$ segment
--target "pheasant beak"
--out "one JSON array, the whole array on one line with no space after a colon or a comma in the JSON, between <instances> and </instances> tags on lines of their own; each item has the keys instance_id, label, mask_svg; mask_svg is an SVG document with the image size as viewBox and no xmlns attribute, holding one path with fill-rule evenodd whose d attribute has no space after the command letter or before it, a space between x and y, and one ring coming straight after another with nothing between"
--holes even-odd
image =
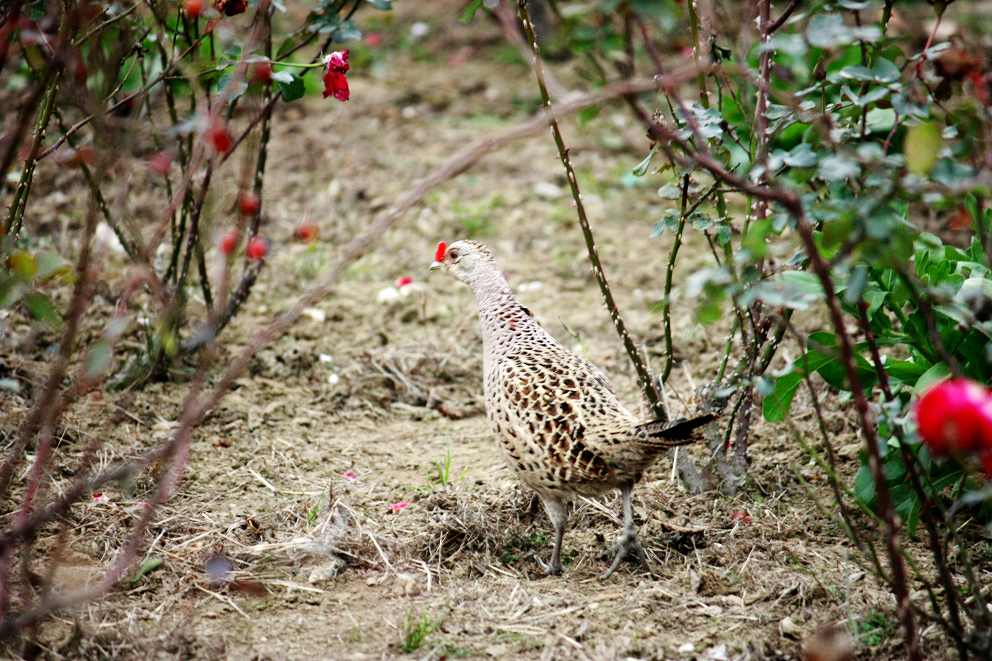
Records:
<instances>
[{"instance_id":1,"label":"pheasant beak","mask_svg":"<svg viewBox=\"0 0 992 661\"><path fill-rule=\"evenodd\" d=\"M429 269L429 273L439 269L443 268L443 263L439 261L435 261L430 265Z\"/></svg>"}]
</instances>

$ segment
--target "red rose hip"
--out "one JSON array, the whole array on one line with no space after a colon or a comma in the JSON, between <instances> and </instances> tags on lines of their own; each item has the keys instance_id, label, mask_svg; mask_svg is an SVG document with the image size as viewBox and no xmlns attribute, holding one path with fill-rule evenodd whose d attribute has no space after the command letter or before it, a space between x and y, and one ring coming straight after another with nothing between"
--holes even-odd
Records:
<instances>
[{"instance_id":1,"label":"red rose hip","mask_svg":"<svg viewBox=\"0 0 992 661\"><path fill-rule=\"evenodd\" d=\"M249 260L257 261L262 259L266 256L268 249L268 242L262 237L256 235L250 239L246 248L246 255Z\"/></svg>"},{"instance_id":2,"label":"red rose hip","mask_svg":"<svg viewBox=\"0 0 992 661\"><path fill-rule=\"evenodd\" d=\"M260 207L260 201L257 195L252 192L245 191L240 193L239 198L239 205L240 213L245 216L248 217L254 216L258 211Z\"/></svg>"},{"instance_id":3,"label":"red rose hip","mask_svg":"<svg viewBox=\"0 0 992 661\"><path fill-rule=\"evenodd\" d=\"M231 255L236 247L238 240L238 235L237 231L232 229L224 233L219 243L219 250L226 256Z\"/></svg>"},{"instance_id":4,"label":"red rose hip","mask_svg":"<svg viewBox=\"0 0 992 661\"><path fill-rule=\"evenodd\" d=\"M920 435L936 457L954 453L970 453L992 446L992 396L988 389L977 383L964 379L953 379L938 384L926 392L915 405L915 415Z\"/></svg>"}]
</instances>

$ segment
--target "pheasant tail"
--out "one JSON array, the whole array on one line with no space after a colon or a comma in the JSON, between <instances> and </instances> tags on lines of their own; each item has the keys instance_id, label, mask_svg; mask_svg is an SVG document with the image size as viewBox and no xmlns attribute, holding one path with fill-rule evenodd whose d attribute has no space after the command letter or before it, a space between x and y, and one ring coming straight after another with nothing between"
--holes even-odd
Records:
<instances>
[{"instance_id":1,"label":"pheasant tail","mask_svg":"<svg viewBox=\"0 0 992 661\"><path fill-rule=\"evenodd\" d=\"M702 438L701 428L707 424L716 420L721 416L714 413L708 413L689 420L681 419L673 421L663 421L657 420L638 425L637 430L645 432L648 437L640 442L645 445L656 445L666 448L690 444Z\"/></svg>"}]
</instances>

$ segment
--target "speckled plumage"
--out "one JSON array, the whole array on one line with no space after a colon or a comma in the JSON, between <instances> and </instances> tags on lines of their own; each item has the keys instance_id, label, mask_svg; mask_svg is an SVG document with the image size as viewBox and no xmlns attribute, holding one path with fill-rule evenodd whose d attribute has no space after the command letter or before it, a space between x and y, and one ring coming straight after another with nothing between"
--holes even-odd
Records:
<instances>
[{"instance_id":1,"label":"speckled plumage","mask_svg":"<svg viewBox=\"0 0 992 661\"><path fill-rule=\"evenodd\" d=\"M642 423L621 404L605 375L594 364L563 347L534 320L529 310L517 300L489 250L477 241L459 241L440 251L432 269L441 267L470 286L476 298L483 332L485 402L487 415L502 457L524 483L537 491L556 529L556 541L549 572L561 572L560 548L567 515L565 503L576 495L597 496L619 487L624 497L625 531L618 544L617 555L605 578L609 576L629 550L637 550L642 562L647 565L633 526L629 495L632 487L661 452L675 446L693 442L700 434L700 427L716 418L710 414L688 421Z\"/></svg>"}]
</instances>

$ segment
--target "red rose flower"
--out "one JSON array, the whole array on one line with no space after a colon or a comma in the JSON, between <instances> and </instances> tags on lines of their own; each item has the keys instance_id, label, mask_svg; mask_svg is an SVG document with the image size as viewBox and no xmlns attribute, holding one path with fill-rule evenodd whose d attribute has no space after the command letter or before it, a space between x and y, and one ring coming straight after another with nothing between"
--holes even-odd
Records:
<instances>
[{"instance_id":1,"label":"red rose flower","mask_svg":"<svg viewBox=\"0 0 992 661\"><path fill-rule=\"evenodd\" d=\"M344 74L349 70L348 58L349 52L347 49L342 51L336 51L330 54L327 59L327 70L322 79L324 83L325 87L323 94L324 98L331 96L340 101L347 101L350 96L349 86Z\"/></svg>"},{"instance_id":2,"label":"red rose flower","mask_svg":"<svg viewBox=\"0 0 992 661\"><path fill-rule=\"evenodd\" d=\"M323 75L323 80L325 87L323 94L324 98L331 96L340 101L347 101L350 97L350 92L347 80L344 74L330 69Z\"/></svg>"},{"instance_id":3,"label":"red rose flower","mask_svg":"<svg viewBox=\"0 0 992 661\"><path fill-rule=\"evenodd\" d=\"M348 63L349 50L332 52L328 57L328 69L331 70L337 71L343 74L348 72L350 67Z\"/></svg>"}]
</instances>

